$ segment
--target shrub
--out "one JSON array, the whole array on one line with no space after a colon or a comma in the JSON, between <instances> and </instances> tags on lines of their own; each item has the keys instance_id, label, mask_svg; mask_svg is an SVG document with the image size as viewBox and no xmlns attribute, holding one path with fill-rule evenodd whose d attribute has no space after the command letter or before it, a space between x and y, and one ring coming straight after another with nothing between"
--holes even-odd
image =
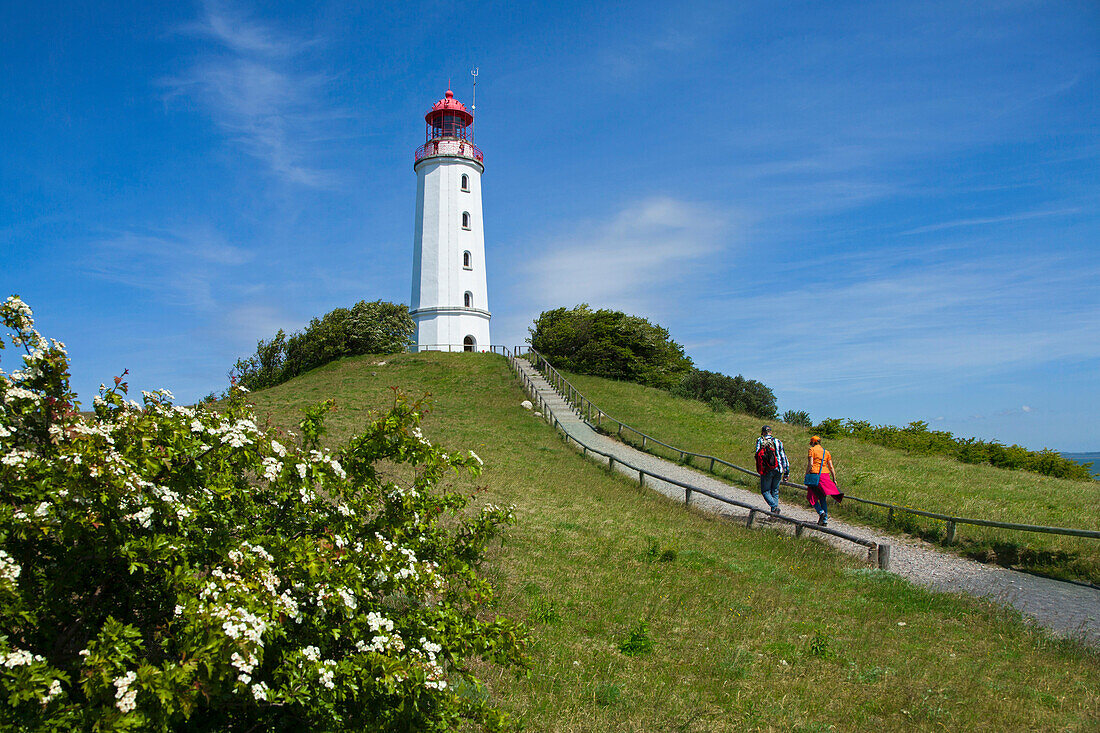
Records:
<instances>
[{"instance_id":1,"label":"shrub","mask_svg":"<svg viewBox=\"0 0 1100 733\"><path fill-rule=\"evenodd\" d=\"M667 389L673 388L692 367L691 359L684 354L683 347L672 340L667 330L642 318L604 309L594 311L585 303L571 309L561 308L541 313L530 330L531 347L543 354L558 368L579 373L627 381Z\"/></svg>"},{"instance_id":2,"label":"shrub","mask_svg":"<svg viewBox=\"0 0 1100 733\"><path fill-rule=\"evenodd\" d=\"M846 434L842 420L833 418L825 419L812 428L821 438L832 438L841 436Z\"/></svg>"},{"instance_id":3,"label":"shrub","mask_svg":"<svg viewBox=\"0 0 1100 733\"><path fill-rule=\"evenodd\" d=\"M812 424L810 416L806 411L800 411L787 410L783 414L781 419L784 423L797 426L805 427L809 428Z\"/></svg>"},{"instance_id":4,"label":"shrub","mask_svg":"<svg viewBox=\"0 0 1100 733\"><path fill-rule=\"evenodd\" d=\"M422 436L419 406L399 397L393 410L332 454L319 446L329 402L306 412L299 439L260 429L235 388L224 411L174 406L166 389L143 394L143 405L127 400L122 376L95 398L93 414L81 415L68 385L68 361L63 346L34 332L30 310L14 296L0 307L12 344L25 347L24 367L0 378L0 729L30 731L97 730L224 731L281 730L452 730L466 719L487 728L501 728L505 719L482 698L454 691L479 688L467 665L477 657L506 666L521 664L521 626L483 613L493 591L477 571L485 543L513 518L510 510L489 506L469 512L467 497L441 482L447 471L481 471L475 454L445 453Z\"/></svg>"},{"instance_id":5,"label":"shrub","mask_svg":"<svg viewBox=\"0 0 1100 733\"><path fill-rule=\"evenodd\" d=\"M260 340L253 356L238 360L229 374L247 389L257 389L276 385L339 358L372 353L389 353L405 349L416 329L407 307L379 300L372 302L360 301L350 309L338 308L321 317L312 319L304 331L287 336L281 328L270 341Z\"/></svg>"},{"instance_id":6,"label":"shrub","mask_svg":"<svg viewBox=\"0 0 1100 733\"><path fill-rule=\"evenodd\" d=\"M770 419L775 417L777 412L776 401L772 390L759 381L746 379L740 375L732 377L719 373L702 370L692 369L672 391L678 395L710 403L717 402L726 406L733 410L759 417Z\"/></svg>"},{"instance_id":7,"label":"shrub","mask_svg":"<svg viewBox=\"0 0 1100 733\"><path fill-rule=\"evenodd\" d=\"M998 467L1017 470L1027 470L1045 475L1076 480L1094 480L1088 468L1071 460L1052 450L1030 451L1018 445L1006 446L994 441L982 441L976 438L959 438L946 431L931 431L925 421L913 421L903 428L887 425L874 426L866 421L831 419L821 421L812 429L824 438L850 436L888 447L914 452L947 456L965 463L978 464L986 463ZM791 414L789 410L784 416L784 422L792 422L786 418Z\"/></svg>"}]
</instances>

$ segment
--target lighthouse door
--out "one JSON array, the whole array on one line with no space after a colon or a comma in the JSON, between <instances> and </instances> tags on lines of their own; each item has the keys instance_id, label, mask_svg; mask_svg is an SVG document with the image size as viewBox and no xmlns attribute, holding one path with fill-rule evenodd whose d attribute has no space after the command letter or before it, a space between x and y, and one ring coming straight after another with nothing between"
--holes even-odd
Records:
<instances>
[{"instance_id":1,"label":"lighthouse door","mask_svg":"<svg viewBox=\"0 0 1100 733\"><path fill-rule=\"evenodd\" d=\"M475 349L475 341L473 337L468 335L464 339L464 352L473 352Z\"/></svg>"}]
</instances>

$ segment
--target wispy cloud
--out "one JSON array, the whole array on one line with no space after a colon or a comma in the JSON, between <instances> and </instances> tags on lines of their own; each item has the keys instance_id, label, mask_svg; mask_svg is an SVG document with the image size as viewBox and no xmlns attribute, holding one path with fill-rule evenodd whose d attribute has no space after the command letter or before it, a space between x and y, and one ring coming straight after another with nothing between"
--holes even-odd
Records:
<instances>
[{"instance_id":1,"label":"wispy cloud","mask_svg":"<svg viewBox=\"0 0 1100 733\"><path fill-rule=\"evenodd\" d=\"M219 127L248 154L262 162L282 181L312 187L324 187L335 183L335 174L317 164L317 141L333 137L335 124L348 116L327 102L325 92L329 80L324 75L300 73L294 60L316 43L316 39L301 39L275 31L221 3L207 2L198 21L184 27L182 32L214 41L217 49L205 53L186 72L163 82L169 90L168 98L187 97L198 101Z\"/></svg>"},{"instance_id":2,"label":"wispy cloud","mask_svg":"<svg viewBox=\"0 0 1100 733\"><path fill-rule=\"evenodd\" d=\"M215 310L224 297L224 290L234 279L234 269L251 261L251 253L226 241L221 235L211 230L198 228L174 230L134 230L115 233L92 242L84 266L89 273L117 284L154 293L159 301L208 312Z\"/></svg>"},{"instance_id":3,"label":"wispy cloud","mask_svg":"<svg viewBox=\"0 0 1100 733\"><path fill-rule=\"evenodd\" d=\"M544 254L531 260L524 270L522 288L529 293L528 300L545 305L575 304L581 302L617 307L642 308L670 285L688 275L699 259L730 243L729 216L709 207L666 197L654 197L629 205L605 221L591 222L571 232L564 232L537 248Z\"/></svg>"},{"instance_id":4,"label":"wispy cloud","mask_svg":"<svg viewBox=\"0 0 1100 733\"><path fill-rule=\"evenodd\" d=\"M708 327L732 334L752 332L752 320L768 313L769 326L755 348L723 356L721 347L706 350L708 360L734 359L738 366L789 392L816 393L839 389L850 394L896 395L933 380L940 384L967 384L1015 369L1038 368L1053 362L1100 359L1100 302L1088 295L1100 271L1066 271L1058 262L1037 258L976 262L906 264L904 268L879 269L876 277L864 273L832 286L824 277L817 287L800 288L777 298L761 294L710 302L704 307L713 320Z\"/></svg>"},{"instance_id":5,"label":"wispy cloud","mask_svg":"<svg viewBox=\"0 0 1100 733\"><path fill-rule=\"evenodd\" d=\"M1049 210L1021 212L1008 215L993 217L982 217L956 220L915 228L901 232L902 235L911 235L956 228L1022 221L1031 219L1058 216L1063 216L1077 213L1081 210L1074 208Z\"/></svg>"}]
</instances>

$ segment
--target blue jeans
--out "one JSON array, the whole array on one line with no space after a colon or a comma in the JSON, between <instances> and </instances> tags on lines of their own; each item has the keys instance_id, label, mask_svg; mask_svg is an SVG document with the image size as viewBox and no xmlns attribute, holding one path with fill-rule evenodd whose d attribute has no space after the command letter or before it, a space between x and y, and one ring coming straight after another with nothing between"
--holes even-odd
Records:
<instances>
[{"instance_id":1,"label":"blue jeans","mask_svg":"<svg viewBox=\"0 0 1100 733\"><path fill-rule=\"evenodd\" d=\"M812 494L814 499L814 506L820 517L827 519L828 515L827 498L823 490L818 485L810 488Z\"/></svg>"},{"instance_id":2,"label":"blue jeans","mask_svg":"<svg viewBox=\"0 0 1100 733\"><path fill-rule=\"evenodd\" d=\"M774 469L760 476L760 487L761 493L765 500L773 511L777 509L779 505L779 501L778 490L781 478L781 471Z\"/></svg>"}]
</instances>

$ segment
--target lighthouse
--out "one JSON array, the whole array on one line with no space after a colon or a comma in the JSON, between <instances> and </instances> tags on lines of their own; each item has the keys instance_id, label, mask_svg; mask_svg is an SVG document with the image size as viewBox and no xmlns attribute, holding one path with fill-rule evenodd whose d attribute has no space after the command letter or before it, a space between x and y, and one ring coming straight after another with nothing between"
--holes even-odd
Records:
<instances>
[{"instance_id":1,"label":"lighthouse","mask_svg":"<svg viewBox=\"0 0 1100 733\"><path fill-rule=\"evenodd\" d=\"M488 308L481 187L483 155L468 136L474 116L448 89L444 98L435 103L425 116L425 143L414 152L414 169L417 175L412 284L410 311L416 326L417 350L451 350L478 351L488 349L490 344L489 323L491 315Z\"/></svg>"}]
</instances>

